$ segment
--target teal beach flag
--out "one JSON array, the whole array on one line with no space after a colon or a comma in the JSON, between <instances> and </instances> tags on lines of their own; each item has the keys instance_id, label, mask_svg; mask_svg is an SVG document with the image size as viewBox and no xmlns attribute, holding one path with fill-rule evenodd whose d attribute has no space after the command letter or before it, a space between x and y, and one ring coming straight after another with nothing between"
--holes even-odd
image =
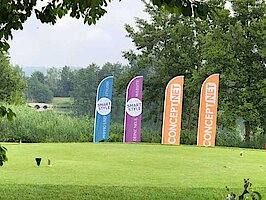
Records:
<instances>
[{"instance_id":1,"label":"teal beach flag","mask_svg":"<svg viewBox=\"0 0 266 200\"><path fill-rule=\"evenodd\" d=\"M108 77L104 78L100 83L97 90L96 103L95 113L94 132L94 137L93 142L98 142L103 140L107 140L109 137L110 126L111 110L112 90L113 79L113 75Z\"/></svg>"}]
</instances>

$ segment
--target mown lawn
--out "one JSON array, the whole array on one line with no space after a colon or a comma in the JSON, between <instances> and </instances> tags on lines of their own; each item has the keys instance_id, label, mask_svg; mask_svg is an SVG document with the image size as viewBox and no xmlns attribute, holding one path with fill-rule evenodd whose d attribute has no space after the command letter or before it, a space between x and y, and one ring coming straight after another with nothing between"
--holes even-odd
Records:
<instances>
[{"instance_id":1,"label":"mown lawn","mask_svg":"<svg viewBox=\"0 0 266 200\"><path fill-rule=\"evenodd\" d=\"M238 194L242 192L244 178L249 178L253 184L253 188L266 197L266 150L260 150L244 149L244 154L242 158L238 155L243 149L233 148L201 148L193 146L171 146L146 144L90 143L55 143L51 144L7 144L9 161L0 169L0 199L203 199L225 199L226 193L225 186L229 187ZM35 157L42 157L42 162L40 168L35 165ZM47 165L47 158L52 160L52 168Z\"/></svg>"}]
</instances>

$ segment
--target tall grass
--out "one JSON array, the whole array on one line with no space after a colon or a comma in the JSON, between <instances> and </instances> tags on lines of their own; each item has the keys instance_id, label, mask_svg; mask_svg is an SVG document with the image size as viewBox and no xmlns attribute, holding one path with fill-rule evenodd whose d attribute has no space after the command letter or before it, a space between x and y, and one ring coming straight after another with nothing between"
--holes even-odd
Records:
<instances>
[{"instance_id":1,"label":"tall grass","mask_svg":"<svg viewBox=\"0 0 266 200\"><path fill-rule=\"evenodd\" d=\"M52 111L44 111L42 112L34 110L25 106L8 106L15 112L17 116L11 122L4 120L1 121L1 128L0 141L17 141L21 140L24 142L76 142L89 141L92 136L93 128L93 123L92 119L85 117L76 118L65 115L61 115L56 113Z\"/></svg>"},{"instance_id":2,"label":"tall grass","mask_svg":"<svg viewBox=\"0 0 266 200\"><path fill-rule=\"evenodd\" d=\"M76 117L69 115L61 114L56 111L37 111L26 106L9 106L17 115L12 122L2 119L0 119L0 141L11 142L19 141L36 143L37 142L91 142L93 139L94 123L94 119L82 116L83 117ZM253 136L249 142L246 144L237 132L223 131L218 129L217 133L216 144L218 146L231 146L240 147L259 148L263 148L266 141L266 136L260 133ZM141 138L142 142L161 143L161 132L150 127L146 129L145 125L142 129L142 133ZM124 129L123 124L111 122L110 136L108 142L122 142ZM192 131L182 130L181 135L181 144L196 144L196 131Z\"/></svg>"},{"instance_id":3,"label":"tall grass","mask_svg":"<svg viewBox=\"0 0 266 200\"><path fill-rule=\"evenodd\" d=\"M0 120L0 141L9 142L18 142L18 141L34 143L43 142L91 142L93 139L94 123L94 119L90 119L87 117L75 117L68 115L60 114L56 111L37 111L33 109L26 106L8 106L18 115L10 122L6 120ZM110 137L108 142L123 142L123 133L124 129L122 124L115 123L111 123ZM155 133L150 130L146 129L142 129L142 136L144 142L160 142L160 136L158 135L154 136Z\"/></svg>"}]
</instances>

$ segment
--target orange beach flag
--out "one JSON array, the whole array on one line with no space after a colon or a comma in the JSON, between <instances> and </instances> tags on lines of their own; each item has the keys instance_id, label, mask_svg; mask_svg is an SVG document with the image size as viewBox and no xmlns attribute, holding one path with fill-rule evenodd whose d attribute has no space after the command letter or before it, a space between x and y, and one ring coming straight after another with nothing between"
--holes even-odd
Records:
<instances>
[{"instance_id":1,"label":"orange beach flag","mask_svg":"<svg viewBox=\"0 0 266 200\"><path fill-rule=\"evenodd\" d=\"M170 81L167 86L165 92L164 114L163 118L162 139L162 144L169 144L178 145L180 144L180 140L181 118L182 108L183 92L184 76L177 76Z\"/></svg>"},{"instance_id":2,"label":"orange beach flag","mask_svg":"<svg viewBox=\"0 0 266 200\"><path fill-rule=\"evenodd\" d=\"M200 104L199 113L198 127L197 144L199 146L210 146L214 147L215 146L216 126L217 112L218 98L219 76L219 74L213 74L206 79L203 84L201 90Z\"/></svg>"}]
</instances>

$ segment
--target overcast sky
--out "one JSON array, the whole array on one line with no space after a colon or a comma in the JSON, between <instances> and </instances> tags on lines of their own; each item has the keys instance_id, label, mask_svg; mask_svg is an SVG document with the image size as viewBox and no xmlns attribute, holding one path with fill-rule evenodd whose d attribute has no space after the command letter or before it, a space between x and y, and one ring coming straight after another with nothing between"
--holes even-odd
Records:
<instances>
[{"instance_id":1,"label":"overcast sky","mask_svg":"<svg viewBox=\"0 0 266 200\"><path fill-rule=\"evenodd\" d=\"M134 45L130 38L126 37L126 32L124 28L125 23L134 25L135 17L148 18L148 16L144 11L144 4L139 0L122 0L120 3L118 0L114 0L108 7L108 13L103 17L94 25L89 26L83 24L83 19L79 20L68 17L65 17L57 22L55 26L40 23L35 17L31 17L24 25L24 29L22 30L13 32L14 38L10 43L11 47L10 50L11 64L17 64L23 67L30 66L61 67L66 66L84 67L94 62L100 66L107 62L115 63L118 62L125 64L129 63L122 56L122 51L134 49Z\"/></svg>"}]
</instances>

